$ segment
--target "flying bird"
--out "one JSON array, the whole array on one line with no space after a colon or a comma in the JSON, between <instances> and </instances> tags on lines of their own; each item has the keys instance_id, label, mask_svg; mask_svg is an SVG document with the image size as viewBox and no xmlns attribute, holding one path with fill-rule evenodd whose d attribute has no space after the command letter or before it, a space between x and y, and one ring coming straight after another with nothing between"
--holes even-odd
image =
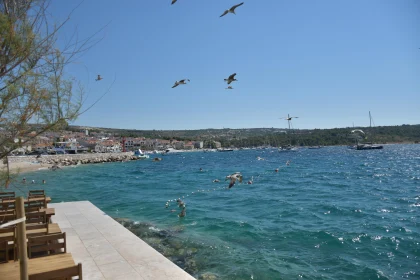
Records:
<instances>
[{"instance_id":1,"label":"flying bird","mask_svg":"<svg viewBox=\"0 0 420 280\"><path fill-rule=\"evenodd\" d=\"M222 17L229 13L237 14L235 12L235 10L236 8L244 4L244 2L241 3L233 6L230 9L226 10L225 11L220 17Z\"/></svg>"},{"instance_id":2,"label":"flying bird","mask_svg":"<svg viewBox=\"0 0 420 280\"><path fill-rule=\"evenodd\" d=\"M99 74L97 77L98 78L94 80L96 81L99 81L103 79Z\"/></svg>"},{"instance_id":3,"label":"flying bird","mask_svg":"<svg viewBox=\"0 0 420 280\"><path fill-rule=\"evenodd\" d=\"M230 179L230 183L228 188L230 189L231 188L234 186L237 180L241 183L242 183L242 180L243 176L239 173L241 172L236 172L236 173L226 176L226 180Z\"/></svg>"},{"instance_id":4,"label":"flying bird","mask_svg":"<svg viewBox=\"0 0 420 280\"><path fill-rule=\"evenodd\" d=\"M228 87L224 89L229 89L230 90L234 88L232 86L228 86Z\"/></svg>"},{"instance_id":5,"label":"flying bird","mask_svg":"<svg viewBox=\"0 0 420 280\"><path fill-rule=\"evenodd\" d=\"M172 88L174 88L178 86L178 85L187 84L186 81L190 82L190 80L188 79L182 79L184 80L176 81Z\"/></svg>"},{"instance_id":6,"label":"flying bird","mask_svg":"<svg viewBox=\"0 0 420 280\"><path fill-rule=\"evenodd\" d=\"M279 119L284 119L289 121L293 119L291 118L300 118L298 117L292 117L288 116L290 117L281 118Z\"/></svg>"},{"instance_id":7,"label":"flying bird","mask_svg":"<svg viewBox=\"0 0 420 280\"><path fill-rule=\"evenodd\" d=\"M227 82L227 84L229 84L234 81L237 81L237 79L235 79L235 77L236 73L235 73L231 75L226 79L223 80Z\"/></svg>"},{"instance_id":8,"label":"flying bird","mask_svg":"<svg viewBox=\"0 0 420 280\"><path fill-rule=\"evenodd\" d=\"M171 6L172 5L178 1L176 0L172 0Z\"/></svg>"}]
</instances>

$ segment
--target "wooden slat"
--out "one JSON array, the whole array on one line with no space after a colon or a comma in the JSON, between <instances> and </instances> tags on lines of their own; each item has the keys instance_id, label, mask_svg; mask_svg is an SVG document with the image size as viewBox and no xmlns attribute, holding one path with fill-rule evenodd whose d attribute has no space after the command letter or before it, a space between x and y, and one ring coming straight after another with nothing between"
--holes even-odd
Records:
<instances>
[{"instance_id":1,"label":"wooden slat","mask_svg":"<svg viewBox=\"0 0 420 280\"><path fill-rule=\"evenodd\" d=\"M45 196L45 192L42 188L42 190L29 190L28 197L35 196Z\"/></svg>"},{"instance_id":2,"label":"wooden slat","mask_svg":"<svg viewBox=\"0 0 420 280\"><path fill-rule=\"evenodd\" d=\"M30 241L35 244L37 244L48 241L52 240L56 240L65 239L65 233L54 233L56 234L51 234L43 236L36 237L30 238Z\"/></svg>"},{"instance_id":3,"label":"wooden slat","mask_svg":"<svg viewBox=\"0 0 420 280\"><path fill-rule=\"evenodd\" d=\"M42 211L44 212L30 212L25 214L26 218L26 222L27 224L38 223L46 223L47 221L47 219L46 212Z\"/></svg>"},{"instance_id":4,"label":"wooden slat","mask_svg":"<svg viewBox=\"0 0 420 280\"><path fill-rule=\"evenodd\" d=\"M39 245L33 246L31 248L31 253L42 252L46 252L54 250L64 249L65 250L57 252L54 254L60 253L64 253L66 252L65 248L64 243L56 243L54 244ZM30 258L32 257L30 256L29 256Z\"/></svg>"},{"instance_id":5,"label":"wooden slat","mask_svg":"<svg viewBox=\"0 0 420 280\"><path fill-rule=\"evenodd\" d=\"M15 198L15 192L0 192L0 200L7 198Z\"/></svg>"}]
</instances>

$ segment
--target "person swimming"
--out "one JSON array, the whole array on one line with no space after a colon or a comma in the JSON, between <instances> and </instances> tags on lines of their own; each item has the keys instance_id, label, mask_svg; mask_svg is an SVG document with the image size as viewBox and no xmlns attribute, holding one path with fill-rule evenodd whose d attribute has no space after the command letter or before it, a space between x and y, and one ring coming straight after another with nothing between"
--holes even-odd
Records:
<instances>
[{"instance_id":1,"label":"person swimming","mask_svg":"<svg viewBox=\"0 0 420 280\"><path fill-rule=\"evenodd\" d=\"M217 179L216 179L212 181L214 182L212 183L216 183L221 181Z\"/></svg>"},{"instance_id":2,"label":"person swimming","mask_svg":"<svg viewBox=\"0 0 420 280\"><path fill-rule=\"evenodd\" d=\"M200 172L204 171L202 170L204 169L200 168Z\"/></svg>"},{"instance_id":3,"label":"person swimming","mask_svg":"<svg viewBox=\"0 0 420 280\"><path fill-rule=\"evenodd\" d=\"M248 181L248 184L253 184L253 175L250 181Z\"/></svg>"},{"instance_id":4,"label":"person swimming","mask_svg":"<svg viewBox=\"0 0 420 280\"><path fill-rule=\"evenodd\" d=\"M178 215L180 217L185 217L186 215L186 210L184 207L182 210Z\"/></svg>"},{"instance_id":5,"label":"person swimming","mask_svg":"<svg viewBox=\"0 0 420 280\"><path fill-rule=\"evenodd\" d=\"M26 178L23 178L22 182L25 183L26 183Z\"/></svg>"},{"instance_id":6,"label":"person swimming","mask_svg":"<svg viewBox=\"0 0 420 280\"><path fill-rule=\"evenodd\" d=\"M44 184L46 184L46 181L44 180L41 182Z\"/></svg>"},{"instance_id":7,"label":"person swimming","mask_svg":"<svg viewBox=\"0 0 420 280\"><path fill-rule=\"evenodd\" d=\"M286 163L287 167L288 166L290 165L290 161L288 160Z\"/></svg>"},{"instance_id":8,"label":"person swimming","mask_svg":"<svg viewBox=\"0 0 420 280\"><path fill-rule=\"evenodd\" d=\"M34 184L35 182L35 180L31 180L33 181L30 183Z\"/></svg>"},{"instance_id":9,"label":"person swimming","mask_svg":"<svg viewBox=\"0 0 420 280\"><path fill-rule=\"evenodd\" d=\"M278 172L279 171L278 167L276 170L275 168L275 172Z\"/></svg>"}]
</instances>

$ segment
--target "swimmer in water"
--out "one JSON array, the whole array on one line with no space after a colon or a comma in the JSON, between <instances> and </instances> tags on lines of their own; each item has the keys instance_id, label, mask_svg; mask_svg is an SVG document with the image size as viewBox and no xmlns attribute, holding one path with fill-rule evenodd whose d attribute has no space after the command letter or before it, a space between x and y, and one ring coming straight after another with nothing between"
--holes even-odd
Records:
<instances>
[{"instance_id":1,"label":"swimmer in water","mask_svg":"<svg viewBox=\"0 0 420 280\"><path fill-rule=\"evenodd\" d=\"M212 183L216 183L221 181L217 179L216 179L212 181L214 182Z\"/></svg>"},{"instance_id":2,"label":"swimmer in water","mask_svg":"<svg viewBox=\"0 0 420 280\"><path fill-rule=\"evenodd\" d=\"M248 181L248 184L253 184L253 175L250 181Z\"/></svg>"},{"instance_id":3,"label":"swimmer in water","mask_svg":"<svg viewBox=\"0 0 420 280\"><path fill-rule=\"evenodd\" d=\"M278 167L276 170L275 168L275 172L278 172L279 171Z\"/></svg>"},{"instance_id":4,"label":"swimmer in water","mask_svg":"<svg viewBox=\"0 0 420 280\"><path fill-rule=\"evenodd\" d=\"M202 170L204 169L200 168L200 172L204 171Z\"/></svg>"},{"instance_id":5,"label":"swimmer in water","mask_svg":"<svg viewBox=\"0 0 420 280\"><path fill-rule=\"evenodd\" d=\"M180 217L185 217L186 215L186 210L184 207L183 210L177 215Z\"/></svg>"},{"instance_id":6,"label":"swimmer in water","mask_svg":"<svg viewBox=\"0 0 420 280\"><path fill-rule=\"evenodd\" d=\"M26 183L26 178L23 178L22 182L25 183Z\"/></svg>"},{"instance_id":7,"label":"swimmer in water","mask_svg":"<svg viewBox=\"0 0 420 280\"><path fill-rule=\"evenodd\" d=\"M42 184L46 184L46 181L45 180L41 181L44 183Z\"/></svg>"},{"instance_id":8,"label":"swimmer in water","mask_svg":"<svg viewBox=\"0 0 420 280\"><path fill-rule=\"evenodd\" d=\"M35 182L35 180L31 180L33 181L30 183L34 184Z\"/></svg>"},{"instance_id":9,"label":"swimmer in water","mask_svg":"<svg viewBox=\"0 0 420 280\"><path fill-rule=\"evenodd\" d=\"M287 167L288 166L290 165L290 161L288 160L286 163Z\"/></svg>"}]
</instances>

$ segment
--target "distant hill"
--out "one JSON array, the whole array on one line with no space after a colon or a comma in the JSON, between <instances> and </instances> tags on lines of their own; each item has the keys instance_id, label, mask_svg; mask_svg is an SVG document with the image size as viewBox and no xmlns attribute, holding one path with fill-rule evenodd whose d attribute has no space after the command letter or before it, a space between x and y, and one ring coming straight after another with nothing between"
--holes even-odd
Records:
<instances>
[{"instance_id":1,"label":"distant hill","mask_svg":"<svg viewBox=\"0 0 420 280\"><path fill-rule=\"evenodd\" d=\"M295 129L291 130L279 128L254 128L232 129L228 128L220 129L178 130L147 130L125 129L76 126L69 126L68 130L75 131L83 131L87 129L91 132L106 133L116 136L156 138L163 139L190 140L200 140L205 142L218 141L225 147L233 146L237 147L267 145L277 146L286 144L301 145L346 145L354 143L354 138L350 131L357 129L362 129L365 133L365 141L370 141L378 143L416 143L420 142L420 125L402 125L399 126L357 127L338 128L330 129Z\"/></svg>"}]
</instances>

